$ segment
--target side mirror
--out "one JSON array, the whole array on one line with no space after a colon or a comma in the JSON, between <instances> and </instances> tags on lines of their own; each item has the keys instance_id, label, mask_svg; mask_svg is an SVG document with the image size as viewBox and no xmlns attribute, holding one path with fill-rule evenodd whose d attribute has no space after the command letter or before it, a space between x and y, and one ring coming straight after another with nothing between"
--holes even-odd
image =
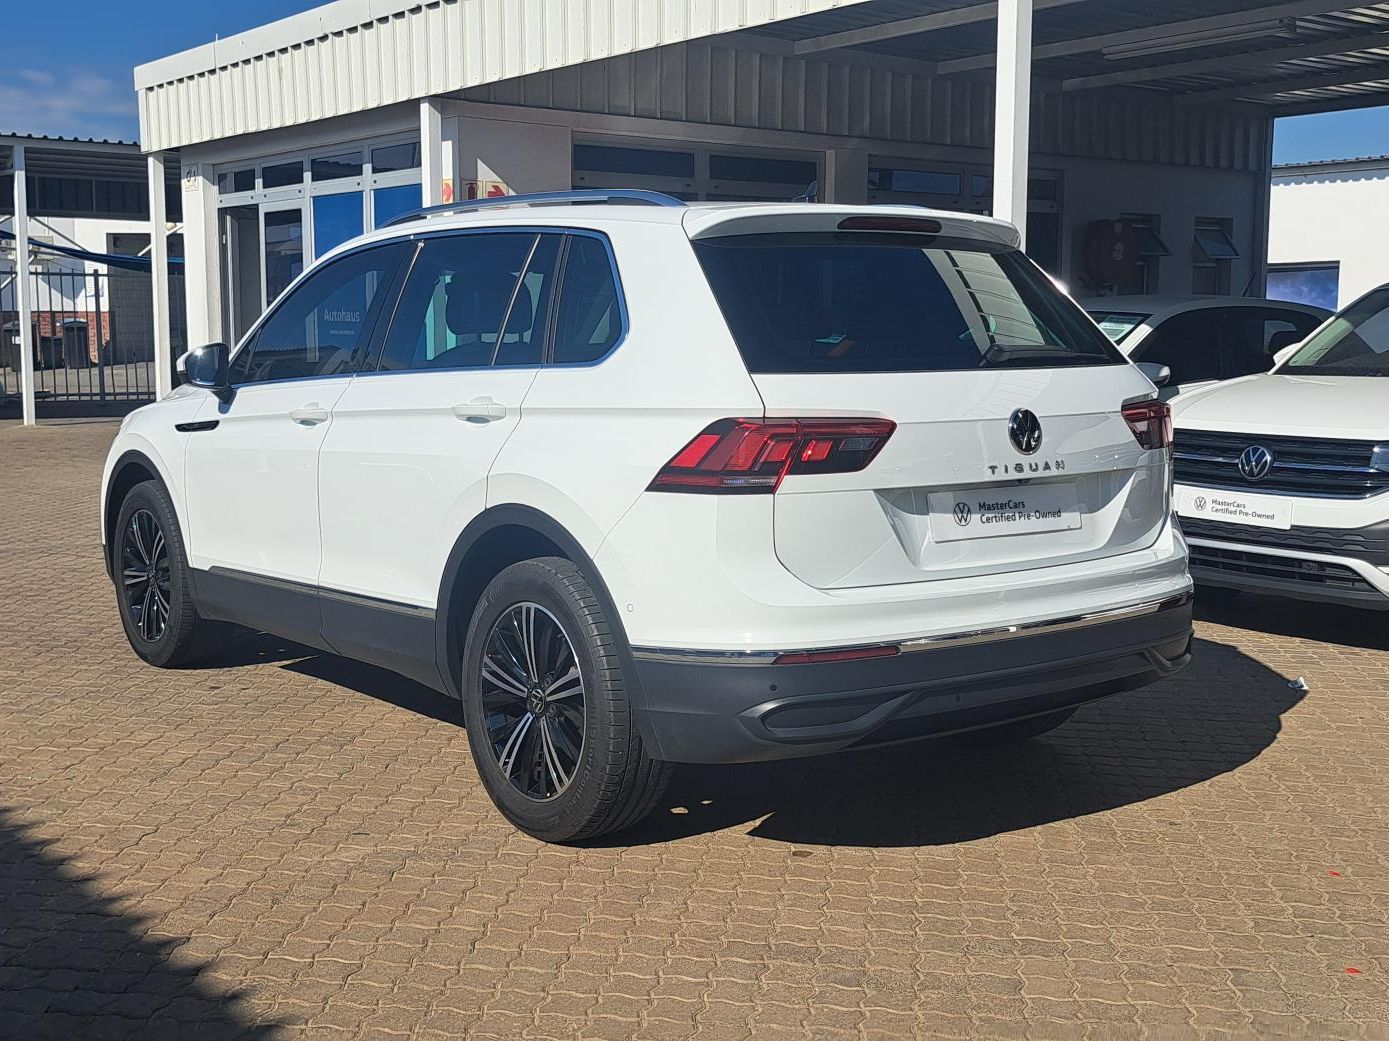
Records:
<instances>
[{"instance_id":1,"label":"side mirror","mask_svg":"<svg viewBox=\"0 0 1389 1041\"><path fill-rule=\"evenodd\" d=\"M1278 367L1282 365L1292 357L1298 351L1301 346L1301 342L1297 342L1284 347L1276 351L1273 355L1273 367Z\"/></svg>"},{"instance_id":2,"label":"side mirror","mask_svg":"<svg viewBox=\"0 0 1389 1041\"><path fill-rule=\"evenodd\" d=\"M1135 365L1143 375L1158 388L1166 387L1171 379L1171 370L1167 365L1151 362L1139 362Z\"/></svg>"},{"instance_id":3,"label":"side mirror","mask_svg":"<svg viewBox=\"0 0 1389 1041\"><path fill-rule=\"evenodd\" d=\"M223 402L229 402L233 395L229 372L230 349L226 343L216 342L192 349L180 358L178 364L191 385L208 389Z\"/></svg>"}]
</instances>

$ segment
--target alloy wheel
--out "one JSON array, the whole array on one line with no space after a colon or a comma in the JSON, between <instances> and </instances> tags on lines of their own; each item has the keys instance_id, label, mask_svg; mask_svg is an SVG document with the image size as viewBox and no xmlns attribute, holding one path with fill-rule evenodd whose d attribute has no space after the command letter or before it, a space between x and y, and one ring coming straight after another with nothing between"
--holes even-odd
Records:
<instances>
[{"instance_id":1,"label":"alloy wheel","mask_svg":"<svg viewBox=\"0 0 1389 1041\"><path fill-rule=\"evenodd\" d=\"M126 604L137 631L144 640L154 643L162 637L167 627L170 613L170 576L168 546L158 520L149 510L141 509L132 513L122 544L122 588Z\"/></svg>"},{"instance_id":2,"label":"alloy wheel","mask_svg":"<svg viewBox=\"0 0 1389 1041\"><path fill-rule=\"evenodd\" d=\"M573 646L559 621L539 604L525 602L512 605L493 624L482 655L480 682L487 738L496 761L506 779L523 795L538 802L553 799L567 788L576 774L582 751L585 726L584 685Z\"/></svg>"}]
</instances>

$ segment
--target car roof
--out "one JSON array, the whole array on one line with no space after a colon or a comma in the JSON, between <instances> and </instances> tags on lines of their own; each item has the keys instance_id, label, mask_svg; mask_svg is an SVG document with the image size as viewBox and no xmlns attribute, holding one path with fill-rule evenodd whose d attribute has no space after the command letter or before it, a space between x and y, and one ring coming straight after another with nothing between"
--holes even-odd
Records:
<instances>
[{"instance_id":1,"label":"car roof","mask_svg":"<svg viewBox=\"0 0 1389 1041\"><path fill-rule=\"evenodd\" d=\"M1142 314L1152 317L1165 317L1185 311L1222 307L1240 307L1244 306L1290 310L1318 317L1331 316L1331 311L1314 305L1265 298L1201 295L1168 295L1152 294L1081 298L1077 301L1087 312L1097 312Z\"/></svg>"},{"instance_id":2,"label":"car roof","mask_svg":"<svg viewBox=\"0 0 1389 1041\"><path fill-rule=\"evenodd\" d=\"M341 252L422 233L495 227L548 227L596 230L626 223L681 225L691 238L737 233L755 223L769 230L785 230L790 226L819 229L820 224L830 228L845 216L860 215L934 219L942 224L944 233L1015 247L1020 243L1017 229L1007 222L985 216L913 206L851 205L798 202L695 202L667 205L652 205L614 200L600 204L528 204L519 196L515 205L494 203L478 209L423 211L414 219L373 230L340 245L313 265Z\"/></svg>"}]
</instances>

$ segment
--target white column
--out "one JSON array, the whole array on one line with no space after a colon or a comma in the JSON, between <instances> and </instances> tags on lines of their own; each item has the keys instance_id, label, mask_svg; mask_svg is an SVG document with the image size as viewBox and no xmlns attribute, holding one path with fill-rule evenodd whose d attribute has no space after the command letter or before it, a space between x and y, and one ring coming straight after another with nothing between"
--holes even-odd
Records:
<instances>
[{"instance_id":1,"label":"white column","mask_svg":"<svg viewBox=\"0 0 1389 1041\"><path fill-rule=\"evenodd\" d=\"M171 355L170 309L168 275L167 218L164 159L163 153L155 152L147 156L151 246L150 250L156 399L161 399L172 392L173 363Z\"/></svg>"},{"instance_id":2,"label":"white column","mask_svg":"<svg viewBox=\"0 0 1389 1041\"><path fill-rule=\"evenodd\" d=\"M196 346L228 338L231 330L222 330L222 291L217 220L217 194L210 167L197 161L184 164L181 189L183 218L188 345Z\"/></svg>"},{"instance_id":3,"label":"white column","mask_svg":"<svg viewBox=\"0 0 1389 1041\"><path fill-rule=\"evenodd\" d=\"M1016 224L1026 243L1027 191L1029 147L1033 0L998 0L996 93L994 144L993 215Z\"/></svg>"},{"instance_id":4,"label":"white column","mask_svg":"<svg viewBox=\"0 0 1389 1041\"><path fill-rule=\"evenodd\" d=\"M420 100L421 169L423 206L436 206L445 202L443 187L444 181L444 149L441 105L438 98L427 97Z\"/></svg>"},{"instance_id":5,"label":"white column","mask_svg":"<svg viewBox=\"0 0 1389 1041\"><path fill-rule=\"evenodd\" d=\"M17 143L12 146L12 164L14 175L13 201L16 267L15 291L19 328L19 344L23 424L29 426L36 424L34 350L30 266L30 247L27 204L25 146Z\"/></svg>"}]
</instances>

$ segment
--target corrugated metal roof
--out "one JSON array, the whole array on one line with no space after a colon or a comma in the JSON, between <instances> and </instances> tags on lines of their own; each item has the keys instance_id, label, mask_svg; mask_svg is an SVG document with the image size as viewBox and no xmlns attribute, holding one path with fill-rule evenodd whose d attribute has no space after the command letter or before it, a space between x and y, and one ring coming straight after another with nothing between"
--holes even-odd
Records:
<instances>
[{"instance_id":1,"label":"corrugated metal roof","mask_svg":"<svg viewBox=\"0 0 1389 1041\"><path fill-rule=\"evenodd\" d=\"M459 90L524 75L772 23L785 19L868 2L864 0L441 0L338 0L321 8L138 67L134 75L140 103L141 135L147 149L157 150L287 126Z\"/></svg>"},{"instance_id":2,"label":"corrugated metal roof","mask_svg":"<svg viewBox=\"0 0 1389 1041\"><path fill-rule=\"evenodd\" d=\"M0 144L21 143L99 145L108 145L123 148L139 148L138 142L115 139L70 137L51 135L20 133L11 133L0 130Z\"/></svg>"}]
</instances>

